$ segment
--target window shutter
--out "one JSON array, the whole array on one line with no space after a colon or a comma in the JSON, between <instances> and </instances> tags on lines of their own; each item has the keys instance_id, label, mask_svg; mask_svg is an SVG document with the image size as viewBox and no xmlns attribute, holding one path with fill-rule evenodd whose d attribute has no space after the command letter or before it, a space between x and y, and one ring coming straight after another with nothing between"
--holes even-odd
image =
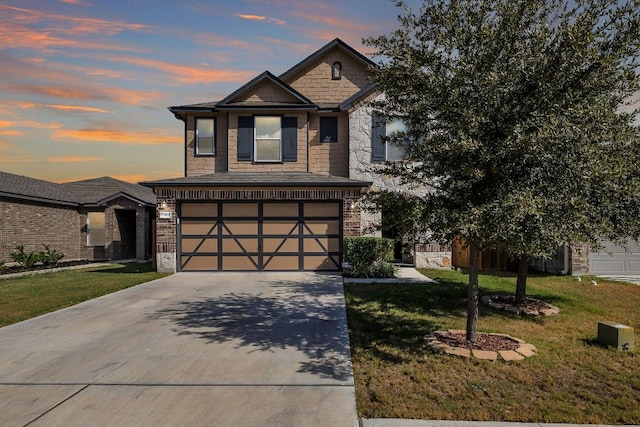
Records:
<instances>
[{"instance_id":1,"label":"window shutter","mask_svg":"<svg viewBox=\"0 0 640 427\"><path fill-rule=\"evenodd\" d=\"M283 128L282 131L282 158L284 162L297 162L297 117L284 117L282 123Z\"/></svg>"},{"instance_id":2,"label":"window shutter","mask_svg":"<svg viewBox=\"0 0 640 427\"><path fill-rule=\"evenodd\" d=\"M239 161L253 161L253 141L254 133L253 129L254 125L254 121L252 116L242 116L238 118L237 159Z\"/></svg>"},{"instance_id":3,"label":"window shutter","mask_svg":"<svg viewBox=\"0 0 640 427\"><path fill-rule=\"evenodd\" d=\"M372 112L372 129L371 133L372 145L372 161L385 161L386 157L385 142L382 138L386 135L386 121L384 115L379 112Z\"/></svg>"}]
</instances>

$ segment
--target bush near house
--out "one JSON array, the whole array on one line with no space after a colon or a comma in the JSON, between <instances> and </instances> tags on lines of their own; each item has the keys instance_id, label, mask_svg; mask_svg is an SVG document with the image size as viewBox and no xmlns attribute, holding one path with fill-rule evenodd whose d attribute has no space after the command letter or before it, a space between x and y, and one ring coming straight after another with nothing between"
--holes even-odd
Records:
<instances>
[{"instance_id":1,"label":"bush near house","mask_svg":"<svg viewBox=\"0 0 640 427\"><path fill-rule=\"evenodd\" d=\"M65 255L56 251L55 249L51 249L50 245L42 244L46 252L43 251L39 252L40 256L40 261L46 266L56 266L59 262Z\"/></svg>"},{"instance_id":2,"label":"bush near house","mask_svg":"<svg viewBox=\"0 0 640 427\"><path fill-rule=\"evenodd\" d=\"M24 245L17 245L14 251L10 255L11 259L22 267L26 269L32 268L36 263L40 261L40 253L34 251L30 252L25 251Z\"/></svg>"},{"instance_id":3,"label":"bush near house","mask_svg":"<svg viewBox=\"0 0 640 427\"><path fill-rule=\"evenodd\" d=\"M344 258L351 266L346 275L353 277L377 278L394 277L397 272L397 267L389 262L393 257L393 245L394 243L392 239L373 237L348 237L344 239Z\"/></svg>"},{"instance_id":4,"label":"bush near house","mask_svg":"<svg viewBox=\"0 0 640 427\"><path fill-rule=\"evenodd\" d=\"M15 247L14 251L10 255L11 259L24 269L31 269L38 263L48 267L50 266L55 267L64 256L64 254L58 252L49 245L43 243L44 251L33 251L29 252L25 251L24 245L20 244ZM0 263L0 271L4 266L4 259Z\"/></svg>"}]
</instances>

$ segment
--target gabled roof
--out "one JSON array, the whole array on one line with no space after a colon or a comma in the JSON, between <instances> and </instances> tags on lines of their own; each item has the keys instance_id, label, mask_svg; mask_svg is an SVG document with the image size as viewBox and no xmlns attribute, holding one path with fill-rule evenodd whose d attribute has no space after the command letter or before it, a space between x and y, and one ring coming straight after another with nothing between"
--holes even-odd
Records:
<instances>
[{"instance_id":1,"label":"gabled roof","mask_svg":"<svg viewBox=\"0 0 640 427\"><path fill-rule=\"evenodd\" d=\"M73 194L59 184L29 177L2 172L0 172L0 195L2 196L27 200L45 202L59 204L69 206L77 206L78 203Z\"/></svg>"},{"instance_id":2,"label":"gabled roof","mask_svg":"<svg viewBox=\"0 0 640 427\"><path fill-rule=\"evenodd\" d=\"M137 203L155 207L155 194L148 188L136 184L132 184L109 177L105 177L61 184L4 172L0 172L0 196L23 200L34 201L74 207L87 206L95 206L103 204L120 197L125 197Z\"/></svg>"},{"instance_id":3,"label":"gabled roof","mask_svg":"<svg viewBox=\"0 0 640 427\"><path fill-rule=\"evenodd\" d=\"M106 203L119 197L126 197L138 203L149 205L155 205L156 198L154 193L149 189L138 184L132 184L106 176L98 178L60 184L72 193L78 202L84 205L97 205Z\"/></svg>"},{"instance_id":4,"label":"gabled roof","mask_svg":"<svg viewBox=\"0 0 640 427\"><path fill-rule=\"evenodd\" d=\"M376 67L377 65L371 60L354 49L338 38L336 38L317 51L312 54L279 76L279 78L285 81L290 77L314 62L316 60L332 49L338 47L343 49L352 55L356 59L368 66Z\"/></svg>"},{"instance_id":5,"label":"gabled roof","mask_svg":"<svg viewBox=\"0 0 640 427\"><path fill-rule=\"evenodd\" d=\"M219 173L178 178L155 181L143 182L139 184L150 187L195 187L199 186L238 187L320 187L370 187L371 182L328 175L323 175L306 172L278 172L274 173L256 172L219 172Z\"/></svg>"},{"instance_id":6,"label":"gabled roof","mask_svg":"<svg viewBox=\"0 0 640 427\"><path fill-rule=\"evenodd\" d=\"M181 113L202 111L200 112L208 112L223 111L237 109L279 109L314 110L318 108L314 103L267 70L220 101L169 107L169 109L179 120L185 120ZM236 101L241 95L249 93L258 86L266 82L270 82L274 84L297 101L291 102L276 102L278 101L266 102Z\"/></svg>"},{"instance_id":7,"label":"gabled roof","mask_svg":"<svg viewBox=\"0 0 640 427\"><path fill-rule=\"evenodd\" d=\"M315 104L283 81L268 71L266 71L261 74L216 104L216 109L220 110L232 108L246 108L246 102L237 102L236 99L245 93L249 93L255 88L266 81L270 81L297 100L297 102L286 103L278 102L274 103L270 102L261 102L260 105L269 108L273 106L280 107L284 106L299 107L305 107L311 109L315 108Z\"/></svg>"},{"instance_id":8,"label":"gabled roof","mask_svg":"<svg viewBox=\"0 0 640 427\"><path fill-rule=\"evenodd\" d=\"M374 83L370 84L340 104L315 104L288 84L286 80L317 60L333 49L341 49L357 60L367 66L378 67L373 61L354 49L338 38L336 38L294 66L278 77L267 70L220 101L209 102L178 106L172 106L168 108L178 119L184 121L186 112L211 112L243 109L247 110L256 109L281 110L312 110L321 112L329 112L342 111L350 108L352 104L370 93L378 86ZM249 93L259 85L267 81L271 82L293 97L297 101L291 102L268 102L236 101L244 94Z\"/></svg>"}]
</instances>

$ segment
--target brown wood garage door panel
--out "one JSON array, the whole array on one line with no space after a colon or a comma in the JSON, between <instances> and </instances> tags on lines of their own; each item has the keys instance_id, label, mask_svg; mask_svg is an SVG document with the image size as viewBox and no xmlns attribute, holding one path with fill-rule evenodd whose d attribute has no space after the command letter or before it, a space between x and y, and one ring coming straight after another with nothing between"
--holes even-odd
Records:
<instances>
[{"instance_id":1,"label":"brown wood garage door panel","mask_svg":"<svg viewBox=\"0 0 640 427\"><path fill-rule=\"evenodd\" d=\"M268 270L286 271L309 270L339 270L341 266L342 219L340 201L324 202L211 202L204 203L186 202L180 205L180 255L182 271L245 271Z\"/></svg>"}]
</instances>

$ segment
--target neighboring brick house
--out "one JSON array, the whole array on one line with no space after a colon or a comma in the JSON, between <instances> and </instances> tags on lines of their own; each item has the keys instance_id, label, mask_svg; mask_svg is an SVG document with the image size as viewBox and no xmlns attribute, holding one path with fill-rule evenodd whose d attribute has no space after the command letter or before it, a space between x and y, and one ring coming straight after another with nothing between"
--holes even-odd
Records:
<instances>
[{"instance_id":1,"label":"neighboring brick house","mask_svg":"<svg viewBox=\"0 0 640 427\"><path fill-rule=\"evenodd\" d=\"M0 260L10 262L10 255L17 245L24 245L26 251L41 251L44 243L64 255L65 260L87 259L91 260L146 259L151 258L152 221L155 217L156 197L150 189L136 184L131 184L108 177L59 184L23 176L0 172Z\"/></svg>"}]
</instances>

